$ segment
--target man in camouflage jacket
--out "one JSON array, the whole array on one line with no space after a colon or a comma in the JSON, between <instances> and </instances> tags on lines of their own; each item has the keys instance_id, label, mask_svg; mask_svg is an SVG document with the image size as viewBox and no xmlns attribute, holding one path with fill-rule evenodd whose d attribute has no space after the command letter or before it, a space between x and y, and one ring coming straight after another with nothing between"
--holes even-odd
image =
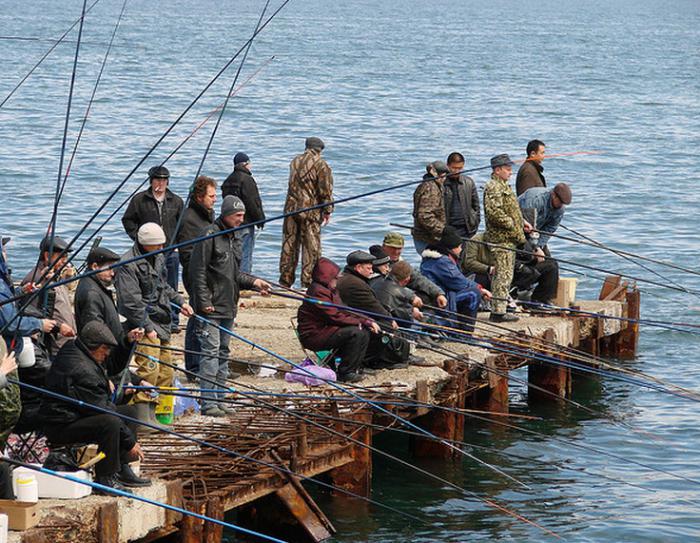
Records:
<instances>
[{"instance_id":1,"label":"man in camouflage jacket","mask_svg":"<svg viewBox=\"0 0 700 543\"><path fill-rule=\"evenodd\" d=\"M443 189L446 176L449 171L446 164L441 161L435 161L426 166L427 173L423 177L423 181L416 189L413 196L414 205L413 209L414 225L411 232L414 240L414 245L420 256L429 244L438 242L446 225L446 215Z\"/></svg>"},{"instance_id":2,"label":"man in camouflage jacket","mask_svg":"<svg viewBox=\"0 0 700 543\"><path fill-rule=\"evenodd\" d=\"M302 254L302 265L301 282L303 287L308 287L312 281L312 271L321 254L321 227L329 221L334 206L330 205L286 217L283 224L283 242L280 260L280 283L286 286L294 284L300 249ZM284 211L288 213L332 201L333 184L332 169L321 156L324 144L320 138L312 137L306 139L306 151L291 161L288 190Z\"/></svg>"},{"instance_id":3,"label":"man in camouflage jacket","mask_svg":"<svg viewBox=\"0 0 700 543\"><path fill-rule=\"evenodd\" d=\"M489 319L494 322L517 321L517 317L506 314L508 292L513 278L516 247L525 243L524 229L532 227L523 220L515 194L508 184L508 180L511 176L513 163L507 154L502 154L491 158L492 175L484 189L484 207L486 226L484 241L493 244L490 248L495 261L495 271L492 281L493 309Z\"/></svg>"}]
</instances>

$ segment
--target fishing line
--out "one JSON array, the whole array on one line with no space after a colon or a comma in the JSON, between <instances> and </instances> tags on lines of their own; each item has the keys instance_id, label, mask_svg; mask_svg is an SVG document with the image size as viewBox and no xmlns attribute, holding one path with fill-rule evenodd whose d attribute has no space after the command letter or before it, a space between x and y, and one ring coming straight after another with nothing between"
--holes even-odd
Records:
<instances>
[{"instance_id":1,"label":"fishing line","mask_svg":"<svg viewBox=\"0 0 700 543\"><path fill-rule=\"evenodd\" d=\"M0 103L0 108L2 108L7 102L22 85L43 62L63 40L78 23L82 24L85 15L91 11L96 4L100 2L100 0L95 0L88 9L83 11L83 15L74 22L56 42L40 59Z\"/></svg>"},{"instance_id":2,"label":"fishing line","mask_svg":"<svg viewBox=\"0 0 700 543\"><path fill-rule=\"evenodd\" d=\"M292 361L259 344L247 339L233 331L226 328L222 327L195 313L194 317L199 320L207 323L241 341L299 369L310 375L313 375L306 369ZM522 516L487 498L483 498L472 492L465 489L461 489L462 492L506 514L536 527L555 537L560 538L557 534L539 525L533 521ZM394 418L426 435L439 439L432 434L409 421L370 401L366 400L367 404L384 413ZM452 445L441 440L440 442L463 455L468 457L482 465L500 473L507 478L513 480L511 476L502 472L496 468ZM363 399L360 396L335 382L330 382L331 386L338 389L359 399ZM178 304L171 303L175 308L179 307Z\"/></svg>"},{"instance_id":3,"label":"fishing line","mask_svg":"<svg viewBox=\"0 0 700 543\"><path fill-rule=\"evenodd\" d=\"M97 412L112 415L122 420L150 428L199 445L216 450L234 458L239 458L304 480L310 481L324 487L364 501L393 512L411 520L417 521L423 524L428 524L424 520L369 498L364 497L350 491L305 475L294 472L284 467L240 453L201 439L183 434L167 428L131 417L121 413L76 399L8 377L8 382L16 384L22 387L59 400L93 410Z\"/></svg>"},{"instance_id":4,"label":"fishing line","mask_svg":"<svg viewBox=\"0 0 700 543\"><path fill-rule=\"evenodd\" d=\"M83 479L70 475L65 472L59 472L34 464L29 464L4 456L2 460L11 464L49 475L75 483L81 484L100 491L109 493L117 496L131 499L172 511L231 529L238 532L256 537L276 543L286 543L285 541L221 520L158 501L126 491L103 485L99 483Z\"/></svg>"}]
</instances>

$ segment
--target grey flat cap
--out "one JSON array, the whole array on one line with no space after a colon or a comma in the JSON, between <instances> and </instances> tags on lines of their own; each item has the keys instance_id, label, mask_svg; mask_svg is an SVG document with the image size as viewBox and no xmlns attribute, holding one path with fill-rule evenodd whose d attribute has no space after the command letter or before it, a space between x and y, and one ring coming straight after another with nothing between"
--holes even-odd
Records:
<instances>
[{"instance_id":1,"label":"grey flat cap","mask_svg":"<svg viewBox=\"0 0 700 543\"><path fill-rule=\"evenodd\" d=\"M68 242L60 236L53 236L53 253L70 252L70 249L68 249ZM46 252L50 251L51 243L51 236L47 236L43 238L40 244L40 252Z\"/></svg>"},{"instance_id":2,"label":"grey flat cap","mask_svg":"<svg viewBox=\"0 0 700 543\"><path fill-rule=\"evenodd\" d=\"M118 343L111 331L104 323L97 321L91 321L86 324L80 333L80 339L87 347L92 349L102 345L107 345L113 347L117 347Z\"/></svg>"},{"instance_id":3,"label":"grey flat cap","mask_svg":"<svg viewBox=\"0 0 700 543\"><path fill-rule=\"evenodd\" d=\"M320 151L325 148L325 144L320 138L316 137L310 137L305 140L305 145L306 149L314 149Z\"/></svg>"},{"instance_id":4,"label":"grey flat cap","mask_svg":"<svg viewBox=\"0 0 700 543\"><path fill-rule=\"evenodd\" d=\"M98 246L90 251L87 258L87 264L90 265L95 263L101 266L102 265L108 263L112 263L116 262L120 260L120 256L116 253L105 247Z\"/></svg>"},{"instance_id":5,"label":"grey flat cap","mask_svg":"<svg viewBox=\"0 0 700 543\"><path fill-rule=\"evenodd\" d=\"M347 255L346 261L349 266L353 266L358 264L369 263L373 263L375 260L375 256L370 253L360 250L356 250Z\"/></svg>"}]
</instances>

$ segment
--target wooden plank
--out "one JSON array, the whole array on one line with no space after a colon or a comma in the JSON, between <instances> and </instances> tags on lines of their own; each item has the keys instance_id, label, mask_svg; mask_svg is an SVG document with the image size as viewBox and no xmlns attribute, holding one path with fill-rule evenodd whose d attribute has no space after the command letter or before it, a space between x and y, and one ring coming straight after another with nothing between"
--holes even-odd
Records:
<instances>
[{"instance_id":1,"label":"wooden plank","mask_svg":"<svg viewBox=\"0 0 700 543\"><path fill-rule=\"evenodd\" d=\"M635 357L637 351L639 335L639 322L628 322L627 327L619 333L617 351L618 357L624 359L631 359ZM635 288L626 293L627 309L627 317L631 319L640 319L640 291Z\"/></svg>"},{"instance_id":2,"label":"wooden plank","mask_svg":"<svg viewBox=\"0 0 700 543\"><path fill-rule=\"evenodd\" d=\"M605 300L608 295L616 288L620 285L621 277L617 275L609 275L605 277L599 296L599 300Z\"/></svg>"},{"instance_id":3,"label":"wooden plank","mask_svg":"<svg viewBox=\"0 0 700 543\"><path fill-rule=\"evenodd\" d=\"M416 401L420 403L430 403L430 390L428 384L426 380L420 380L416 382L415 395L416 393ZM421 416L426 414L431 410L425 407L417 407L416 410L416 416Z\"/></svg>"},{"instance_id":4,"label":"wooden plank","mask_svg":"<svg viewBox=\"0 0 700 543\"><path fill-rule=\"evenodd\" d=\"M116 500L103 504L99 509L97 515L97 529L98 543L112 543L119 540L119 514Z\"/></svg>"},{"instance_id":5,"label":"wooden plank","mask_svg":"<svg viewBox=\"0 0 700 543\"><path fill-rule=\"evenodd\" d=\"M290 482L276 491L276 495L286 507L290 513L303 528L312 540L317 543L331 537L331 534L315 512L309 506L304 498Z\"/></svg>"}]
</instances>

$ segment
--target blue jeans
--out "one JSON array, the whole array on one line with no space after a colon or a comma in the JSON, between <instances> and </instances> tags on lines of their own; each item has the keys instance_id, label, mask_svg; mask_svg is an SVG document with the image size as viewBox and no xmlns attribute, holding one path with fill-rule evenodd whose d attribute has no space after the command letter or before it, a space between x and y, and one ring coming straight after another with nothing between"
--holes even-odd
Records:
<instances>
[{"instance_id":1,"label":"blue jeans","mask_svg":"<svg viewBox=\"0 0 700 543\"><path fill-rule=\"evenodd\" d=\"M427 248L428 244L427 242L422 241L415 238L413 238L415 248L420 257L421 256L422 256L423 251Z\"/></svg>"},{"instance_id":2,"label":"blue jeans","mask_svg":"<svg viewBox=\"0 0 700 543\"><path fill-rule=\"evenodd\" d=\"M240 271L247 273L252 273L252 258L255 242L255 227L250 227L241 231L242 251L242 256L240 266Z\"/></svg>"},{"instance_id":3,"label":"blue jeans","mask_svg":"<svg viewBox=\"0 0 700 543\"><path fill-rule=\"evenodd\" d=\"M200 359L199 373L200 379L200 389L215 390L219 392L201 392L202 411L218 404L218 400L224 399L226 388L226 381L228 377L229 358L229 344L231 336L218 327L231 330L233 326L233 319L220 319L207 317L211 324L196 319L195 330L203 354Z\"/></svg>"},{"instance_id":4,"label":"blue jeans","mask_svg":"<svg viewBox=\"0 0 700 543\"><path fill-rule=\"evenodd\" d=\"M197 321L195 317L191 317L187 323L185 335L185 350L200 351L201 349L199 338L196 333L196 323ZM185 353L185 368L189 371L195 373L199 372L201 354Z\"/></svg>"},{"instance_id":5,"label":"blue jeans","mask_svg":"<svg viewBox=\"0 0 700 543\"><path fill-rule=\"evenodd\" d=\"M175 251L168 253L166 257L167 283L176 291L178 291L179 285L179 254ZM171 310L171 325L179 325L179 309L173 307Z\"/></svg>"}]
</instances>

